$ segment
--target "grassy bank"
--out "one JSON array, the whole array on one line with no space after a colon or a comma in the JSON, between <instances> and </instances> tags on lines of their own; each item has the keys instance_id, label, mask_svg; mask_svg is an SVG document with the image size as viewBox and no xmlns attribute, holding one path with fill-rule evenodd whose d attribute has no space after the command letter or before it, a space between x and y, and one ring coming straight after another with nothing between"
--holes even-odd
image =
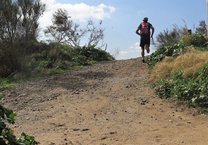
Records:
<instances>
[{"instance_id":1,"label":"grassy bank","mask_svg":"<svg viewBox=\"0 0 208 145\"><path fill-rule=\"evenodd\" d=\"M177 43L170 46L163 46L159 47L157 51L150 56L148 60L148 64L151 69L150 81L155 89L157 95L162 98L170 98L182 101L193 107L196 107L206 111L208 110L208 51L208 47L203 45L202 47L198 42L196 46L189 42L188 44L187 37L184 43L184 39ZM200 40L196 39L194 41L200 42Z\"/></svg>"}]
</instances>

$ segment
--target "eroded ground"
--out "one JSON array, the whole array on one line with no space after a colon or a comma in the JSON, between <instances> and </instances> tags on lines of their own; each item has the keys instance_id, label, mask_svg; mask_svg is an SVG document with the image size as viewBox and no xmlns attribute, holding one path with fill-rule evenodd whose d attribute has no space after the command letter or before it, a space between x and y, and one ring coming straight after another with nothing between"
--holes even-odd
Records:
<instances>
[{"instance_id":1,"label":"eroded ground","mask_svg":"<svg viewBox=\"0 0 208 145\"><path fill-rule=\"evenodd\" d=\"M53 76L39 81L25 83L5 91L6 97L3 101L4 105L16 111L17 115L16 123L13 127L17 135L24 131L31 135L35 136L37 141L42 145L208 145L208 119L206 115L196 115L192 110L177 106L174 102L166 101L156 97L153 91L149 86L147 82L148 78L148 69L146 65L142 63L140 59L133 59L120 61L106 62L83 68L82 70Z\"/></svg>"}]
</instances>

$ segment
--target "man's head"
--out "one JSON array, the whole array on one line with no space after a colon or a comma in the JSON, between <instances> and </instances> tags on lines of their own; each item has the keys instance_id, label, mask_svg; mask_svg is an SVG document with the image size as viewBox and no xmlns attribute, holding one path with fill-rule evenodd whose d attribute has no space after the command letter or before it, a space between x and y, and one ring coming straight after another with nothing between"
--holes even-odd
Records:
<instances>
[{"instance_id":1,"label":"man's head","mask_svg":"<svg viewBox=\"0 0 208 145\"><path fill-rule=\"evenodd\" d=\"M144 17L143 21L146 22L148 22L148 17Z\"/></svg>"}]
</instances>

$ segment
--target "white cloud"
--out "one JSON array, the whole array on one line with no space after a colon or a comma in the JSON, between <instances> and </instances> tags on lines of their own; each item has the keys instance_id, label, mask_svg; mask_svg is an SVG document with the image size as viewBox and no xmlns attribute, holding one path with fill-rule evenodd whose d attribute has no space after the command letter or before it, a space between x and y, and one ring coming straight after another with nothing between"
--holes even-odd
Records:
<instances>
[{"instance_id":1,"label":"white cloud","mask_svg":"<svg viewBox=\"0 0 208 145\"><path fill-rule=\"evenodd\" d=\"M88 5L84 3L71 4L69 3L65 4L61 3L56 0L41 0L42 2L42 3L46 4L46 10L43 15L40 19L39 21L40 23L40 27L43 28L50 25L52 22L51 23L52 16L57 9L65 9L71 17L72 19L81 21L85 21L89 19L103 20L106 18L110 18L111 16L115 11L116 10L115 7L109 5L101 4L95 6L93 5Z\"/></svg>"},{"instance_id":2,"label":"white cloud","mask_svg":"<svg viewBox=\"0 0 208 145\"><path fill-rule=\"evenodd\" d=\"M124 49L123 49L120 51L119 52L116 58L118 60L125 59L136 58L141 56L141 49L139 45L139 42L136 42L136 43L129 47L130 48Z\"/></svg>"},{"instance_id":3,"label":"white cloud","mask_svg":"<svg viewBox=\"0 0 208 145\"><path fill-rule=\"evenodd\" d=\"M117 60L125 59L129 59L134 58L141 57L141 51L140 42L135 42L133 45L126 49L122 49L122 51L119 51L118 55L116 57ZM156 49L154 45L150 45L150 53L148 55L149 55L155 51ZM145 50L145 55L147 55L147 54Z\"/></svg>"}]
</instances>

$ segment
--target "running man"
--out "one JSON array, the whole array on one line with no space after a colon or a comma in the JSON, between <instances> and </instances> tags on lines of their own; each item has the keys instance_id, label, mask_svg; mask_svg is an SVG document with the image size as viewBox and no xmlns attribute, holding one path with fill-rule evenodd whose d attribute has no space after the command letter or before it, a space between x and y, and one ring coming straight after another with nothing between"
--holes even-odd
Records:
<instances>
[{"instance_id":1,"label":"running man","mask_svg":"<svg viewBox=\"0 0 208 145\"><path fill-rule=\"evenodd\" d=\"M145 50L146 50L148 54L150 51L150 37L153 38L154 30L154 28L151 23L148 22L148 18L146 16L143 20L143 21L139 26L136 31L136 34L140 35L140 44L142 51L141 53L142 57L142 61L145 62L144 55L145 57Z\"/></svg>"}]
</instances>

